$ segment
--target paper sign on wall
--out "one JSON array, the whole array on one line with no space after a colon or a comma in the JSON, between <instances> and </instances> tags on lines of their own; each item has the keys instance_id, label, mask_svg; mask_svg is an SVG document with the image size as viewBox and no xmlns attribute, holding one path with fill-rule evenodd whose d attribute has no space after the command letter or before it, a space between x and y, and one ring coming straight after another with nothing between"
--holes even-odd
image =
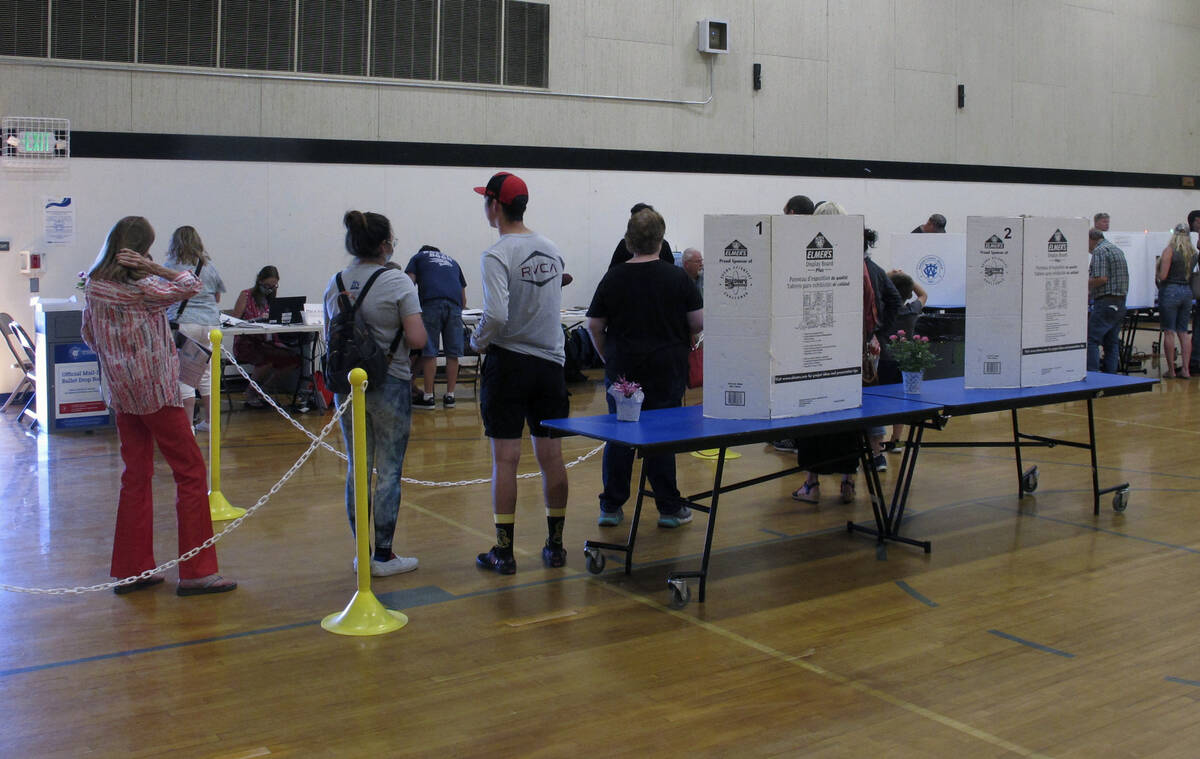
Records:
<instances>
[{"instance_id":1,"label":"paper sign on wall","mask_svg":"<svg viewBox=\"0 0 1200 759\"><path fill-rule=\"evenodd\" d=\"M65 197L45 197L43 208L43 226L45 243L51 245L62 245L73 244L75 240L75 208L72 196Z\"/></svg>"}]
</instances>

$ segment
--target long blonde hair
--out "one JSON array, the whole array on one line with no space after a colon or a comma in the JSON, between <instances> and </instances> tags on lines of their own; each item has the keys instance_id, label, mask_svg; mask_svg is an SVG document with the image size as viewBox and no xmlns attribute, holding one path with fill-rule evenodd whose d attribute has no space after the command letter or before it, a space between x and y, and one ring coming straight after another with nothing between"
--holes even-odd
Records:
<instances>
[{"instance_id":1,"label":"long blonde hair","mask_svg":"<svg viewBox=\"0 0 1200 759\"><path fill-rule=\"evenodd\" d=\"M117 262L117 253L124 247L146 255L155 239L155 233L147 218L139 216L127 216L118 221L110 231L93 265L88 274L89 278L127 283L140 278L136 273Z\"/></svg>"},{"instance_id":2,"label":"long blonde hair","mask_svg":"<svg viewBox=\"0 0 1200 759\"><path fill-rule=\"evenodd\" d=\"M1182 224L1176 227L1169 243L1170 248L1183 259L1185 275L1191 272L1196 262L1197 256L1197 251L1191 242L1190 233Z\"/></svg>"},{"instance_id":3,"label":"long blonde hair","mask_svg":"<svg viewBox=\"0 0 1200 759\"><path fill-rule=\"evenodd\" d=\"M174 232L168 247L167 256L167 263L194 266L202 260L207 263L209 259L197 230L193 226L185 225L177 228Z\"/></svg>"}]
</instances>

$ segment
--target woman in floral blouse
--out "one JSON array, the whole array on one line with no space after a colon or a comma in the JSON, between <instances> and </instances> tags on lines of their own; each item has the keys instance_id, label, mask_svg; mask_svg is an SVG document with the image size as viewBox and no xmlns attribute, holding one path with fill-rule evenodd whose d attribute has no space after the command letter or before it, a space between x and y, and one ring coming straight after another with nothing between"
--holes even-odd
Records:
<instances>
[{"instance_id":1,"label":"woman in floral blouse","mask_svg":"<svg viewBox=\"0 0 1200 759\"><path fill-rule=\"evenodd\" d=\"M131 216L121 219L112 229L97 261L89 273L83 317L83 339L99 356L106 400L115 413L124 470L122 477L110 574L117 578L130 577L154 568L152 478L156 443L173 471L177 487L178 546L181 555L212 537L205 464L184 411L179 386L179 362L166 318L167 307L199 292L202 284L190 271L173 271L154 262L148 252L155 233L146 218ZM237 583L218 574L216 551L211 546L179 566L178 595L193 595L231 591ZM156 576L115 587L119 594L150 587L164 581Z\"/></svg>"}]
</instances>

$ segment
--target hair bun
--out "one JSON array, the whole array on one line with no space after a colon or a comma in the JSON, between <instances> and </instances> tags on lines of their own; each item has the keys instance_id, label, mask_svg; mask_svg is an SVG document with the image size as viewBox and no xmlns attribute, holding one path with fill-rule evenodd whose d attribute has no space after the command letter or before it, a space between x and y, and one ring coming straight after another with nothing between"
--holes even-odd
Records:
<instances>
[{"instance_id":1,"label":"hair bun","mask_svg":"<svg viewBox=\"0 0 1200 759\"><path fill-rule=\"evenodd\" d=\"M344 219L344 224L347 229L351 229L356 228L361 229L366 226L366 221L362 212L357 210L351 210L346 212Z\"/></svg>"}]
</instances>

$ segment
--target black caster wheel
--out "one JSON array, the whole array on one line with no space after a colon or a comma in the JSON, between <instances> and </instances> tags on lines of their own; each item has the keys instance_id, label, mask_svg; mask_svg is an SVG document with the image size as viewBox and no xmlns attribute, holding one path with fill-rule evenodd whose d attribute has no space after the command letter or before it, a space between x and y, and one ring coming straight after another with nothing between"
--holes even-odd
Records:
<instances>
[{"instance_id":1,"label":"black caster wheel","mask_svg":"<svg viewBox=\"0 0 1200 759\"><path fill-rule=\"evenodd\" d=\"M606 558L600 550L595 548L587 548L585 551L587 571L592 574L599 574L604 570L606 563Z\"/></svg>"},{"instance_id":2,"label":"black caster wheel","mask_svg":"<svg viewBox=\"0 0 1200 759\"><path fill-rule=\"evenodd\" d=\"M682 579L672 579L667 581L671 591L670 607L677 610L686 607L690 601L690 589L686 581Z\"/></svg>"},{"instance_id":3,"label":"black caster wheel","mask_svg":"<svg viewBox=\"0 0 1200 759\"><path fill-rule=\"evenodd\" d=\"M1025 472L1021 479L1021 486L1024 493L1032 493L1037 490L1039 482L1038 466L1033 466Z\"/></svg>"},{"instance_id":4,"label":"black caster wheel","mask_svg":"<svg viewBox=\"0 0 1200 759\"><path fill-rule=\"evenodd\" d=\"M1113 510L1118 513L1123 513L1127 508L1129 497L1129 488L1123 488L1114 493L1112 504Z\"/></svg>"}]
</instances>

